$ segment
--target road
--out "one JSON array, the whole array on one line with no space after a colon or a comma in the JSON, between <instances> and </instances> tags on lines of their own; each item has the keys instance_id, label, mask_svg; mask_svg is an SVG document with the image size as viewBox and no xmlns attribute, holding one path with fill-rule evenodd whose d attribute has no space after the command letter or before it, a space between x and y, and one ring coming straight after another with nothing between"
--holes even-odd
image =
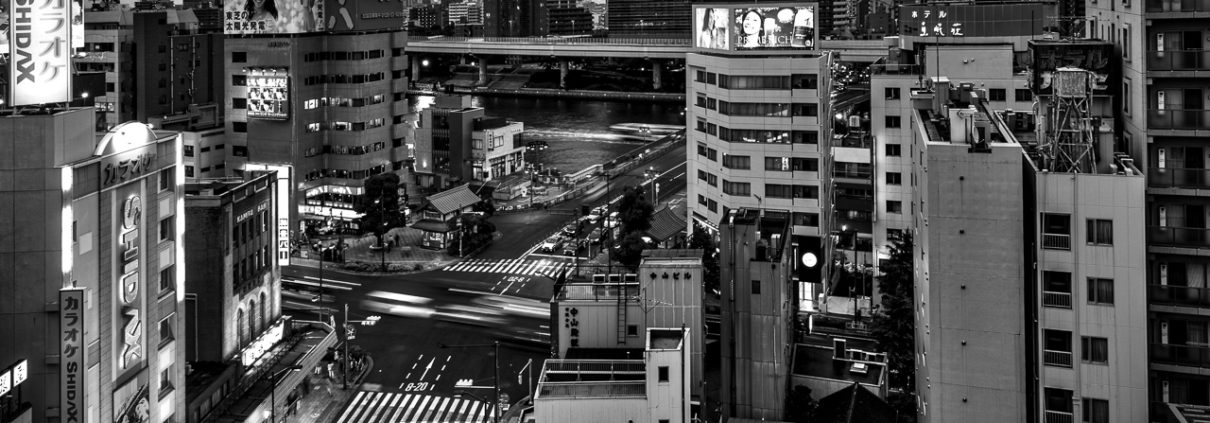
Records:
<instances>
[{"instance_id":1,"label":"road","mask_svg":"<svg viewBox=\"0 0 1210 423\"><path fill-rule=\"evenodd\" d=\"M514 403L528 395L529 373L520 371L529 363L535 380L540 373L543 360L549 356L549 303L553 287L552 276L572 265L569 257L533 255L534 247L569 221L576 221L581 205L597 205L620 196L625 187L645 182L642 173L651 165L659 172L660 200L673 196L685 186L685 147L678 145L645 166L615 177L605 192L560 204L558 209L575 211L575 216L544 211L497 215L492 220L503 237L474 257L439 270L399 276L362 275L327 270L321 275L319 269L299 266L283 267L283 311L300 319L313 319L335 314L338 322L343 322L343 306L348 304L350 320L362 320L373 315L382 316L375 326L354 325L355 339L350 344L362 347L374 360L374 367L348 406L338 415L337 423L448 421L491 422L494 377L494 342L499 341L499 390ZM322 286L323 295L317 302L310 301Z\"/></svg>"}]
</instances>

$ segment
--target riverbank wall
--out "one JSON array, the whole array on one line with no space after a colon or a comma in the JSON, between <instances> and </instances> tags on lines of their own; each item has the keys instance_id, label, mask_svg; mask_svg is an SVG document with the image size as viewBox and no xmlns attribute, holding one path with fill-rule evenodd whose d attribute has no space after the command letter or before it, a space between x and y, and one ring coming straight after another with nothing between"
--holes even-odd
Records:
<instances>
[{"instance_id":1,"label":"riverbank wall","mask_svg":"<svg viewBox=\"0 0 1210 423\"><path fill-rule=\"evenodd\" d=\"M638 102L684 103L686 96L682 93L655 93L578 90L541 89L529 88L511 89L472 87L447 86L445 92L484 96L523 97L558 98L585 100L596 100ZM407 90L408 95L434 95L438 92L428 87Z\"/></svg>"}]
</instances>

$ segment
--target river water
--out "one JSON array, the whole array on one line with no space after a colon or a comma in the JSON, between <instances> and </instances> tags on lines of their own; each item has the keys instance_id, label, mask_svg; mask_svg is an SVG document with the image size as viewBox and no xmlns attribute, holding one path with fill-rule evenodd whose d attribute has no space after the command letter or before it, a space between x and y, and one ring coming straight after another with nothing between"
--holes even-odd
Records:
<instances>
[{"instance_id":1,"label":"river water","mask_svg":"<svg viewBox=\"0 0 1210 423\"><path fill-rule=\"evenodd\" d=\"M546 168L555 167L565 173L573 173L595 164L606 162L626 152L642 146L642 142L625 139L622 135L610 130L611 125L622 123L635 123L684 125L684 106L676 103L650 103L574 100L542 98L482 97L474 96L473 105L485 108L486 115L492 117L503 117L525 123L522 143L530 141L547 141L549 148L542 153L541 159ZM420 110L432 104L433 96L418 96L413 100L414 110Z\"/></svg>"}]
</instances>

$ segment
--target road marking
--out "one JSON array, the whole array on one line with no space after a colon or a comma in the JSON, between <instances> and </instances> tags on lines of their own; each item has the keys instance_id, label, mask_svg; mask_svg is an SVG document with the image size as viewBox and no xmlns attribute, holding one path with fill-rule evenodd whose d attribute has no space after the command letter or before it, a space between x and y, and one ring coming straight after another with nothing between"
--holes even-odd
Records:
<instances>
[{"instance_id":1,"label":"road marking","mask_svg":"<svg viewBox=\"0 0 1210 423\"><path fill-rule=\"evenodd\" d=\"M327 278L321 279L317 277L306 275L304 275L303 278L317 281L321 281L325 284L331 283L348 285L351 286L362 286L362 283L351 282L334 279Z\"/></svg>"},{"instance_id":2,"label":"road marking","mask_svg":"<svg viewBox=\"0 0 1210 423\"><path fill-rule=\"evenodd\" d=\"M330 284L325 281L322 285L319 283L299 280L295 280L284 278L282 280L283 283L304 285L307 286L320 287L324 289L331 289L338 290L351 291L352 287L335 284Z\"/></svg>"},{"instance_id":3,"label":"road marking","mask_svg":"<svg viewBox=\"0 0 1210 423\"><path fill-rule=\"evenodd\" d=\"M429 371L432 367L434 360L435 362L435 358L436 357L432 358L422 374L419 379L422 382Z\"/></svg>"},{"instance_id":4,"label":"road marking","mask_svg":"<svg viewBox=\"0 0 1210 423\"><path fill-rule=\"evenodd\" d=\"M505 295L503 294L509 290L516 282L517 281L512 281L514 282L510 282L508 286L497 295Z\"/></svg>"}]
</instances>

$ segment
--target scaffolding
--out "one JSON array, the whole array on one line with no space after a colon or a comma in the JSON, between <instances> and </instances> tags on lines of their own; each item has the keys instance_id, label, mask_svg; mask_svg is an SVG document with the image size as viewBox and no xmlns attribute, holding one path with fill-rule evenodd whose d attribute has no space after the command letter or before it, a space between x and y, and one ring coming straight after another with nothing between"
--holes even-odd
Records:
<instances>
[{"instance_id":1,"label":"scaffolding","mask_svg":"<svg viewBox=\"0 0 1210 423\"><path fill-rule=\"evenodd\" d=\"M1096 76L1091 72L1080 68L1063 67L1056 70L1053 77L1053 95L1045 113L1045 123L1039 126L1039 149L1044 169L1055 172L1086 173L1096 173L1095 150L1095 132L1100 120L1091 116L1092 97Z\"/></svg>"}]
</instances>

